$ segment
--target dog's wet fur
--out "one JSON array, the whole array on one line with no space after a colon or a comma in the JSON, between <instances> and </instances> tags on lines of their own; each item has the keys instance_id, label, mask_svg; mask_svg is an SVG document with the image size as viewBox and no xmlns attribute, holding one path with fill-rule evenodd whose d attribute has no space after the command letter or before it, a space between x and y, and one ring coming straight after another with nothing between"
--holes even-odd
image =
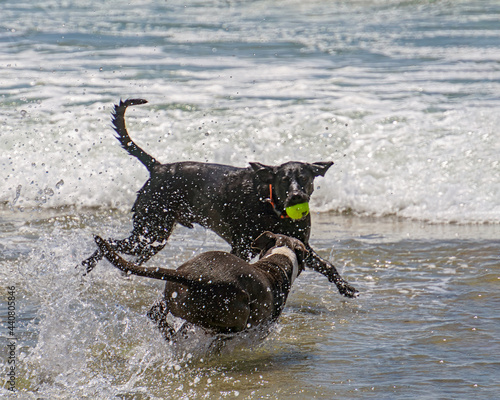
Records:
<instances>
[{"instance_id":1,"label":"dog's wet fur","mask_svg":"<svg viewBox=\"0 0 500 400\"><path fill-rule=\"evenodd\" d=\"M251 264L232 254L220 251L211 251L196 256L176 269L158 268L147 268L127 261L118 255L106 241L96 235L95 240L104 256L116 267L127 273L166 281L163 299L154 305L148 315L156 323L167 340L174 338L175 333L166 320L168 312L192 324L203 328L212 334L232 334L269 324L277 320L283 309L293 282L303 269L307 248L298 240L287 236L264 232L252 243L252 248L260 252L260 260Z\"/></svg>"},{"instance_id":2,"label":"dog's wet fur","mask_svg":"<svg viewBox=\"0 0 500 400\"><path fill-rule=\"evenodd\" d=\"M195 162L160 163L134 143L127 131L124 117L127 107L148 102L142 99L129 99L115 106L112 122L122 147L144 164L151 176L139 191L133 209L133 229L130 237L120 240L108 239L107 243L114 252L137 256L135 262L141 265L164 247L176 223L192 228L195 223L212 230L232 246L231 253L247 261L258 253L252 246L253 241L266 230L292 237L302 241L308 250L305 265L325 275L330 281L335 283L340 293L348 297L355 297L358 291L344 280L333 265L320 257L309 245L311 223L310 214L299 220L294 220L286 216L286 207L309 201L314 189L314 178L325 174L334 162L323 162L307 163L290 161L278 166L270 166L255 162L244 168L218 164ZM104 256L102 249L97 249L94 254L82 262L88 274Z\"/></svg>"}]
</instances>

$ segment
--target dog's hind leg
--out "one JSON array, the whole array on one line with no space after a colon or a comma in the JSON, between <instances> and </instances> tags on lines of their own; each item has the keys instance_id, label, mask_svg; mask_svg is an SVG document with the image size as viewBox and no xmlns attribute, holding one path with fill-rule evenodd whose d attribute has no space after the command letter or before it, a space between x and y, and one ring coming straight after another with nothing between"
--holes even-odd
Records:
<instances>
[{"instance_id":1,"label":"dog's hind leg","mask_svg":"<svg viewBox=\"0 0 500 400\"><path fill-rule=\"evenodd\" d=\"M109 238L107 242L112 250L120 253L139 256L137 262L139 264L145 262L163 248L166 244L168 235L162 241L147 239L143 236L132 233L132 235L125 239L117 240ZM103 252L98 248L92 255L81 263L85 268L84 276L91 272L97 264L104 256Z\"/></svg>"},{"instance_id":2,"label":"dog's hind leg","mask_svg":"<svg viewBox=\"0 0 500 400\"><path fill-rule=\"evenodd\" d=\"M156 301L146 315L153 321L167 341L172 341L175 335L175 331L172 327L168 325L167 318L168 311L166 303L164 299Z\"/></svg>"},{"instance_id":3,"label":"dog's hind leg","mask_svg":"<svg viewBox=\"0 0 500 400\"><path fill-rule=\"evenodd\" d=\"M154 217L134 218L134 228L131 234L128 238L118 240L108 239L107 242L111 250L120 253L129 255L138 256L134 263L140 265L148 260L164 248L175 224L174 217L162 218Z\"/></svg>"},{"instance_id":4,"label":"dog's hind leg","mask_svg":"<svg viewBox=\"0 0 500 400\"><path fill-rule=\"evenodd\" d=\"M168 218L158 223L158 218L154 219L156 226L145 218L143 219L149 222L145 224L138 223L139 219L134 220L134 228L131 235L128 238L117 240L109 238L107 242L112 250L124 254L138 256L136 263L141 264L145 262L164 248L173 229L175 222L174 218ZM97 264L104 256L101 249L97 249L92 255L81 263L85 268L84 276L91 272Z\"/></svg>"},{"instance_id":5,"label":"dog's hind leg","mask_svg":"<svg viewBox=\"0 0 500 400\"><path fill-rule=\"evenodd\" d=\"M141 255L145 250L148 245L148 240L142 235L138 235L136 228L128 238L119 240L109 238L107 242L112 250L121 253L131 255ZM84 276L91 272L97 264L104 256L104 255L101 249L97 249L92 255L81 263L85 268ZM148 259L166 245L166 239L165 239L160 249L153 253Z\"/></svg>"},{"instance_id":6,"label":"dog's hind leg","mask_svg":"<svg viewBox=\"0 0 500 400\"><path fill-rule=\"evenodd\" d=\"M108 240L109 244L114 251L126 254L138 256L135 263L140 265L148 260L164 248L173 229L175 222L174 218L168 218L160 221L157 218L154 225L149 220L147 224L137 223L134 221L134 228L130 237L122 240Z\"/></svg>"},{"instance_id":7,"label":"dog's hind leg","mask_svg":"<svg viewBox=\"0 0 500 400\"><path fill-rule=\"evenodd\" d=\"M155 255L164 248L167 242L167 238L163 237L155 239L152 243L148 243L143 249L136 260L136 263L140 265L148 260Z\"/></svg>"},{"instance_id":8,"label":"dog's hind leg","mask_svg":"<svg viewBox=\"0 0 500 400\"><path fill-rule=\"evenodd\" d=\"M84 276L91 272L97 264L104 256L101 250L97 249L89 258L86 259L81 263L84 268L85 266L85 271Z\"/></svg>"}]
</instances>

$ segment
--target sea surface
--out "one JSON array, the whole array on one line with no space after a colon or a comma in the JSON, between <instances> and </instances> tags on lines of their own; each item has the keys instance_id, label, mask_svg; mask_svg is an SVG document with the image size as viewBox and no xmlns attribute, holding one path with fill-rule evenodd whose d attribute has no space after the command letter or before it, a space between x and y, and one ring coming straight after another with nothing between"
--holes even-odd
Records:
<instances>
[{"instance_id":1,"label":"sea surface","mask_svg":"<svg viewBox=\"0 0 500 400\"><path fill-rule=\"evenodd\" d=\"M24 399L217 399L221 398L264 399L494 399L500 392L500 17L500 0L405 0L115 1L5 1L0 3L0 396ZM93 234L122 239L131 231L131 208L137 192L148 177L146 169L119 147L109 121L114 102L131 97L147 99L149 103L127 110L127 125L134 141L162 162L193 160L245 166L252 160L273 165L290 160L335 162L324 178L317 178L311 204L313 221L312 246L361 292L357 299L345 299L323 276L308 270L297 279L281 319L265 341L243 336L217 356L207 351L210 339L198 332L176 347L165 343L144 314L161 293L162 283L138 277L125 277L104 261L86 278L78 264L94 251ZM211 231L178 227L166 248L147 264L174 268L201 251L230 248ZM9 391L11 366L15 366L15 394Z\"/></svg>"}]
</instances>

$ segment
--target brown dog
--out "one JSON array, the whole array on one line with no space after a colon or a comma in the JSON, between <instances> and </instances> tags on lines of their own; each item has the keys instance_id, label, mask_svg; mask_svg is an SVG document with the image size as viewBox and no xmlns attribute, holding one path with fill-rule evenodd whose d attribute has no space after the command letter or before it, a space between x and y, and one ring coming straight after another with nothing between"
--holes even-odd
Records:
<instances>
[{"instance_id":1,"label":"brown dog","mask_svg":"<svg viewBox=\"0 0 500 400\"><path fill-rule=\"evenodd\" d=\"M173 337L173 331L166 321L167 312L205 329L211 333L220 334L236 333L273 322L280 316L293 282L303 269L303 261L307 252L305 247L299 240L286 236L265 232L253 242L253 248L260 251L260 260L252 264L245 262L240 258L229 253L218 251L206 252L195 257L182 265L176 270L161 268L146 268L126 261L116 254L106 241L96 235L95 240L103 254L114 266L127 273L166 281L164 297L160 304L156 303L147 315L158 325L165 337L169 340Z\"/></svg>"}]
</instances>

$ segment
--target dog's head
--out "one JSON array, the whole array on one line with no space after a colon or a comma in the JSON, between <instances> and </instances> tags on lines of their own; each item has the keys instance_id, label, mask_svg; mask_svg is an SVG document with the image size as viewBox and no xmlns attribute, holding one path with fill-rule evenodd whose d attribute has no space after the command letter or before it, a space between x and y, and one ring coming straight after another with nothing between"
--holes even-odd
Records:
<instances>
[{"instance_id":1,"label":"dog's head","mask_svg":"<svg viewBox=\"0 0 500 400\"><path fill-rule=\"evenodd\" d=\"M279 214L284 214L286 208L297 204L310 202L309 201L314 189L314 178L318 176L324 176L327 171L334 162L318 162L314 163L292 162L288 162L278 166L269 166L258 163L250 163L262 188L263 193L266 193L263 200L270 202Z\"/></svg>"},{"instance_id":2,"label":"dog's head","mask_svg":"<svg viewBox=\"0 0 500 400\"><path fill-rule=\"evenodd\" d=\"M260 252L259 259L278 252L280 248L286 248L292 251L295 255L297 262L297 270L294 270L292 276L292 282L300 273L304 268L304 262L307 255L308 251L304 244L299 240L285 235L277 234L267 231L258 236L252 244L252 248L259 250ZM280 253L285 255L285 253Z\"/></svg>"}]
</instances>

